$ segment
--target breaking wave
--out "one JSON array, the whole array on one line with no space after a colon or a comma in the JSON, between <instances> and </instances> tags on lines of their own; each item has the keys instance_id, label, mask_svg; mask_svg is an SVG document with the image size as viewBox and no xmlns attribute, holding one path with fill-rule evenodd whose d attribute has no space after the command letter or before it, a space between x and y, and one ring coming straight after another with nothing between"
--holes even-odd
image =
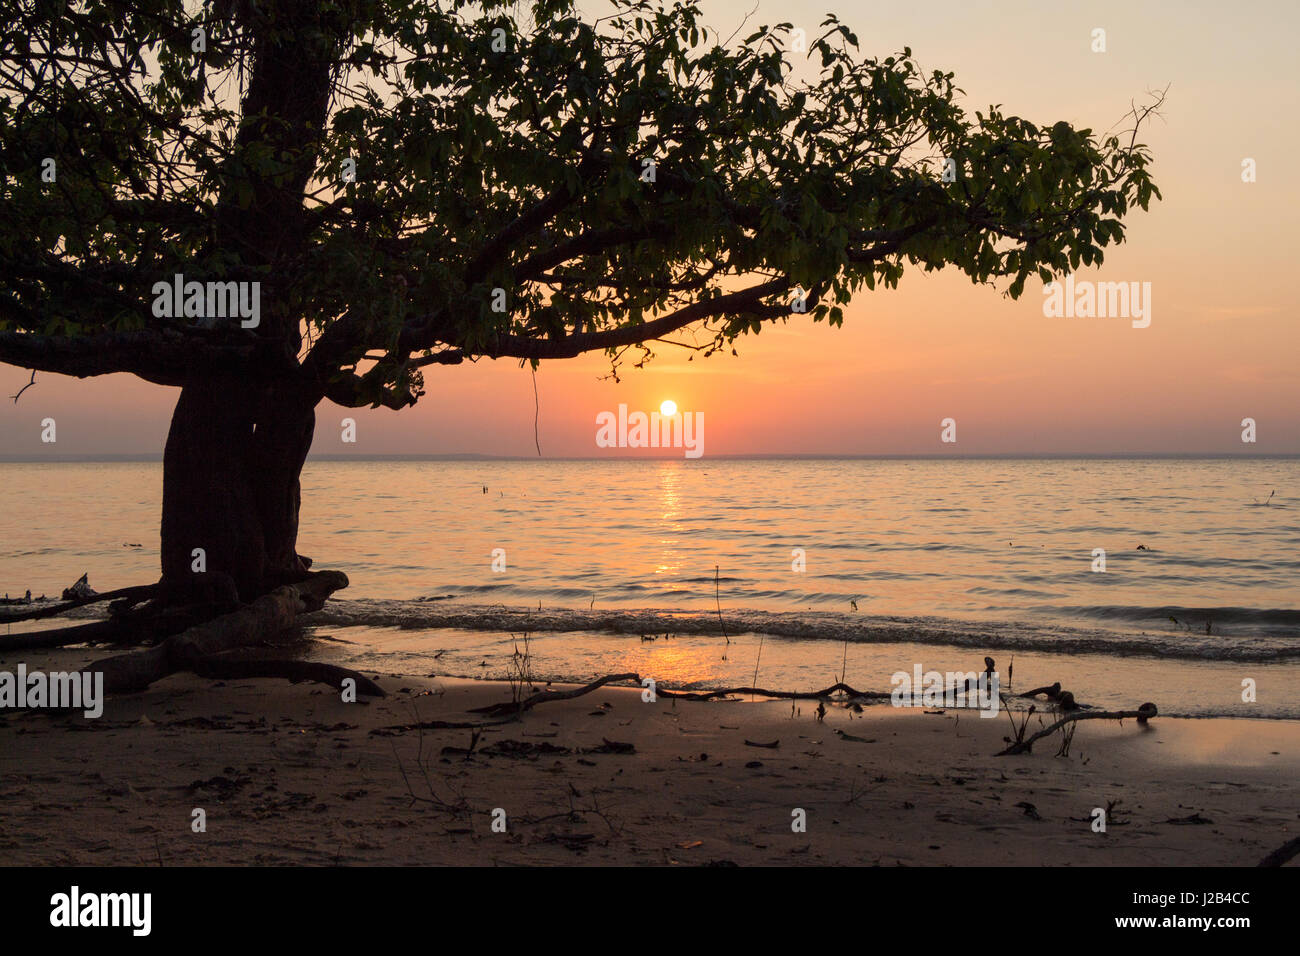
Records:
<instances>
[{"instance_id":1,"label":"breaking wave","mask_svg":"<svg viewBox=\"0 0 1300 956\"><path fill-rule=\"evenodd\" d=\"M721 614L691 610L535 608L465 604L435 598L418 600L333 600L310 620L317 625L391 627L413 630L452 629L469 631L532 632L602 632L612 634L734 635L748 632L778 638L871 644L910 643L1008 650L1168 657L1177 659L1258 662L1300 661L1300 611L1227 608L1115 608L1111 618L1122 624L1150 624L1151 629L1139 632L1088 626L1074 627L1017 622L993 624L931 617L889 617L823 612L793 612L724 609ZM1091 619L1107 617L1096 608L1081 609ZM1233 623L1248 625L1250 633L1232 634ZM1199 622L1210 621L1208 630Z\"/></svg>"}]
</instances>

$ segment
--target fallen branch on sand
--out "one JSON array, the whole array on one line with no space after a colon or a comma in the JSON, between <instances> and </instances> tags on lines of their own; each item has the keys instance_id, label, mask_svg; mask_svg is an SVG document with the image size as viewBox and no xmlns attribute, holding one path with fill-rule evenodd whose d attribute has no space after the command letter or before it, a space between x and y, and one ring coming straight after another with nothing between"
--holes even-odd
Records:
<instances>
[{"instance_id":1,"label":"fallen branch on sand","mask_svg":"<svg viewBox=\"0 0 1300 956\"><path fill-rule=\"evenodd\" d=\"M477 729L509 722L539 704L561 700L571 700L588 694L604 686L627 683L640 687L644 683L637 673L623 673L604 676L584 686L566 691L544 690L520 701L509 701L473 709L468 712L482 714L497 719L479 722L451 721L427 721L375 729L370 733L387 734L400 731L431 729ZM655 689L656 696L663 698L702 701L729 696L755 695L778 699L822 699L831 697L835 692L842 692L852 699L887 699L892 695L884 692L859 691L844 683L837 683L820 691L806 692L789 692L747 687L723 689L705 692L690 692Z\"/></svg>"},{"instance_id":2,"label":"fallen branch on sand","mask_svg":"<svg viewBox=\"0 0 1300 956\"><path fill-rule=\"evenodd\" d=\"M232 651L254 645L291 627L299 614L319 609L333 592L348 586L347 576L337 571L320 571L301 582L283 586L237 610L189 628L148 649L102 659L87 666L82 672L103 674L105 693L134 693L171 674L187 670L208 677L247 677L264 676L321 681L338 687L345 678L355 679L358 692L383 697L383 690L359 673L330 665L288 661L238 661L221 657Z\"/></svg>"},{"instance_id":3,"label":"fallen branch on sand","mask_svg":"<svg viewBox=\"0 0 1300 956\"><path fill-rule=\"evenodd\" d=\"M995 756L1012 755L1029 752L1034 742L1051 734L1068 724L1087 719L1109 719L1120 720L1128 718L1134 718L1143 723L1158 714L1156 704L1147 702L1136 710L1074 713L1064 717L1025 740L1014 742Z\"/></svg>"},{"instance_id":4,"label":"fallen branch on sand","mask_svg":"<svg viewBox=\"0 0 1300 956\"><path fill-rule=\"evenodd\" d=\"M888 699L892 697L890 692L859 691L844 683L838 682L824 689L810 692L790 692L751 687L731 688L705 692L677 692L659 689L656 694L661 697L699 701L729 696L762 696L774 699L801 700L824 699L831 697L837 692L841 692L851 699Z\"/></svg>"},{"instance_id":5,"label":"fallen branch on sand","mask_svg":"<svg viewBox=\"0 0 1300 956\"><path fill-rule=\"evenodd\" d=\"M1297 836L1269 854L1256 865L1259 867L1280 867L1296 856L1300 855L1300 836Z\"/></svg>"},{"instance_id":6,"label":"fallen branch on sand","mask_svg":"<svg viewBox=\"0 0 1300 956\"><path fill-rule=\"evenodd\" d=\"M639 674L629 672L603 676L583 686L563 691L547 689L521 700L513 700L472 709L469 713L482 714L491 719L479 722L434 720L373 729L371 734L388 735L404 731L433 729L481 729L511 722L527 711L543 703L580 698L604 686L628 684L641 688L643 681ZM826 700L840 692L851 701L861 699L889 699L893 694L886 692L860 691L841 681L821 690L808 692L792 692L750 687L728 688L702 692L673 691L657 687L654 692L658 698L703 701L724 697L749 695L791 700ZM1143 723L1158 714L1155 703L1145 703L1135 711L1073 712L1025 740L1018 739L1023 735L1023 725L1016 741L997 756L1029 752L1034 742L1080 720L1134 718ZM1070 693L1056 691L1060 699L1077 708ZM854 737L837 730L845 739L868 743L875 741ZM751 746L768 747L773 745L745 742Z\"/></svg>"},{"instance_id":7,"label":"fallen branch on sand","mask_svg":"<svg viewBox=\"0 0 1300 956\"><path fill-rule=\"evenodd\" d=\"M592 692L603 686L613 683L634 682L639 685L642 681L636 673L624 673L604 676L580 688L569 691L544 690L517 702L511 701L473 709L470 713L480 713L490 716L513 715L521 713L543 703L559 700L573 699Z\"/></svg>"},{"instance_id":8,"label":"fallen branch on sand","mask_svg":"<svg viewBox=\"0 0 1300 956\"><path fill-rule=\"evenodd\" d=\"M730 688L701 692L690 692L655 689L655 695L662 698L701 701L730 696L762 696L775 699L819 699L828 698L841 691L852 699L887 699L892 695L884 692L861 692L843 683L837 683L820 691L806 692L778 691L752 687ZM580 688L568 691L545 690L518 702L505 702L475 709L470 712L496 716L521 713L543 703L580 697L608 684L630 683L640 687L644 682L636 672L604 676Z\"/></svg>"}]
</instances>

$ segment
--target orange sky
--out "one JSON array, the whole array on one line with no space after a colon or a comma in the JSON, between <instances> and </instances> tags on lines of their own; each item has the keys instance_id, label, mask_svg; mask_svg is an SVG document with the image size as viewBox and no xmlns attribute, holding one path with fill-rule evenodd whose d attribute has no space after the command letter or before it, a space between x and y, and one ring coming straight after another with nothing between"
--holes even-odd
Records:
<instances>
[{"instance_id":1,"label":"orange sky","mask_svg":"<svg viewBox=\"0 0 1300 956\"><path fill-rule=\"evenodd\" d=\"M842 330L795 320L739 343L740 355L697 359L665 349L646 370L626 369L621 385L600 378L608 369L601 355L543 365L537 376L542 452L554 456L630 454L595 448L595 415L621 403L649 412L670 397L685 411L705 413L705 455L753 453L902 454L919 453L1300 452L1300 337L1295 324L1300 305L1290 260L1299 189L1293 166L1300 144L1292 117L1300 114L1300 81L1292 48L1300 12L1293 3L1089 4L1080 10L1045 2L935 2L906 6L829 1L821 6L764 0L749 23L790 21L814 35L821 18L804 12L828 6L855 28L866 52L883 55L909 44L924 68L953 70L970 112L993 103L1043 124L1062 119L1104 131L1149 89L1171 86L1163 115L1144 135L1155 155L1154 176L1166 200L1131 218L1127 244L1109 251L1104 269L1081 272L1077 279L1152 282L1153 321L1145 330L1117 318L1044 318L1040 288L1032 282L1018 303L954 274L907 274L897 292L864 293L851 304ZM426 398L402 413L320 407L315 452L533 455L533 404L531 374L508 361L428 370ZM160 453L175 392L119 375L82 381L42 373L18 405L5 401L0 416L0 455ZM703 0L711 24L729 35L754 0ZM27 380L27 372L0 365L0 394L11 395ZM342 444L338 422L347 415L357 418L357 444ZM1242 445L1240 421L1247 416L1258 421L1258 444ZM40 421L49 416L59 423L56 445L40 443ZM940 444L940 419L957 419L957 444ZM1106 29L1108 52L1090 52L1091 30ZM1258 182L1241 183L1241 161L1257 160Z\"/></svg>"}]
</instances>

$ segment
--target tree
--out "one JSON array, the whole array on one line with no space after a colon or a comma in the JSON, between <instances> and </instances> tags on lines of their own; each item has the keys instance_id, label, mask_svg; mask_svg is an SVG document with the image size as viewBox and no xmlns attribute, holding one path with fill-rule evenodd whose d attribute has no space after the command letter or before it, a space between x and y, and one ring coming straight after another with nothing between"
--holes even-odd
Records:
<instances>
[{"instance_id":1,"label":"tree","mask_svg":"<svg viewBox=\"0 0 1300 956\"><path fill-rule=\"evenodd\" d=\"M18 0L1 13L0 362L78 377L125 371L180 391L165 449L161 581L171 594L189 594L195 548L205 550L207 570L231 576L244 602L304 573L310 562L296 553L300 477L320 401L400 409L419 400L425 369L487 357L536 362L605 350L616 368L685 330L687 345L708 355L793 314L838 325L854 292L897 284L907 267L952 268L1018 297L1027 282L1101 262L1104 246L1124 240L1124 215L1158 196L1137 131L1149 110L1135 109L1131 131L1103 137L1063 122L1043 127L993 108L967 116L951 73L923 73L908 50L882 59L861 56L853 32L830 15L805 45L791 23L759 27L741 41L711 34L694 4L613 0L608 17L584 19L571 0L536 0L526 9L490 0L132 0ZM793 63L806 55L812 80L796 79ZM237 313L235 288L258 310ZM184 302L167 297L179 274Z\"/></svg>"}]
</instances>

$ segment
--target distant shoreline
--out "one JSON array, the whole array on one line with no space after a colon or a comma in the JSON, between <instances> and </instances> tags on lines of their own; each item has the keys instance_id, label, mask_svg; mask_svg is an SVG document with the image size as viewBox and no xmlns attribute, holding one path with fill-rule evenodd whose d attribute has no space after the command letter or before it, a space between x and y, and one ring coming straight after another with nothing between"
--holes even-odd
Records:
<instances>
[{"instance_id":1,"label":"distant shoreline","mask_svg":"<svg viewBox=\"0 0 1300 956\"><path fill-rule=\"evenodd\" d=\"M1051 452L1047 453L931 454L881 454L839 455L827 453L813 454L748 454L712 455L693 460L701 465L714 461L933 461L939 460L1004 461L1131 461L1154 460L1190 461L1213 460L1300 460L1300 453L1254 453L1248 454L1177 452L1158 453L1144 452L1080 453ZM308 462L388 461L591 462L685 461L680 455L531 456L523 455L493 455L473 453L445 454L381 454L367 455L311 454ZM37 456L0 454L0 464L57 463L162 463L162 454L80 455L54 454Z\"/></svg>"}]
</instances>

